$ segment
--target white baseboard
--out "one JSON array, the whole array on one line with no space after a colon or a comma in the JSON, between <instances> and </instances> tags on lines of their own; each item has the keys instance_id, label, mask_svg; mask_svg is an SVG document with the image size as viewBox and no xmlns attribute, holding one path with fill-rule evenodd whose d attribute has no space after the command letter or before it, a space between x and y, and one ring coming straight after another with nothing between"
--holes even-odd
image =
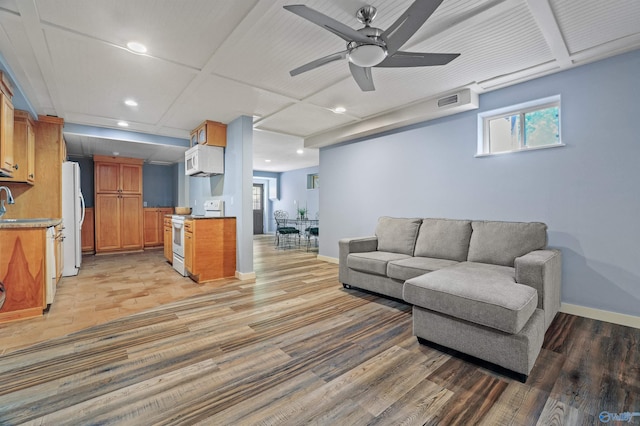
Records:
<instances>
[{"instance_id":1,"label":"white baseboard","mask_svg":"<svg viewBox=\"0 0 640 426\"><path fill-rule=\"evenodd\" d=\"M339 264L339 260L340 259L331 257L320 255L319 256L318 254L317 259L323 261L330 263Z\"/></svg>"},{"instance_id":2,"label":"white baseboard","mask_svg":"<svg viewBox=\"0 0 640 426\"><path fill-rule=\"evenodd\" d=\"M640 317L592 308L576 305L564 303L561 303L560 312L608 322L640 329Z\"/></svg>"},{"instance_id":3,"label":"white baseboard","mask_svg":"<svg viewBox=\"0 0 640 426\"><path fill-rule=\"evenodd\" d=\"M241 280L249 280L257 278L255 272L246 273L242 273L238 271L235 272L235 277Z\"/></svg>"}]
</instances>

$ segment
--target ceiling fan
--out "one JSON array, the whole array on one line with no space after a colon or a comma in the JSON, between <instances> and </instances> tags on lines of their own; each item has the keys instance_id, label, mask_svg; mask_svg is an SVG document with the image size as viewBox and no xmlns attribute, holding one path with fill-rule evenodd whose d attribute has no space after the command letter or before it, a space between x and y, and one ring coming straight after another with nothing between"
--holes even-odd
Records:
<instances>
[{"instance_id":1,"label":"ceiling fan","mask_svg":"<svg viewBox=\"0 0 640 426\"><path fill-rule=\"evenodd\" d=\"M370 26L377 13L376 7L370 6L364 6L357 11L356 18L365 26L359 30L355 30L348 26L304 5L292 5L284 6L285 9L320 26L342 38L347 42L346 50L323 57L290 71L292 77L334 61L348 58L351 74L363 92L375 90L370 67L412 67L446 65L461 54L405 52L399 50L413 34L417 31L439 6L443 0L416 0L386 31Z\"/></svg>"}]
</instances>

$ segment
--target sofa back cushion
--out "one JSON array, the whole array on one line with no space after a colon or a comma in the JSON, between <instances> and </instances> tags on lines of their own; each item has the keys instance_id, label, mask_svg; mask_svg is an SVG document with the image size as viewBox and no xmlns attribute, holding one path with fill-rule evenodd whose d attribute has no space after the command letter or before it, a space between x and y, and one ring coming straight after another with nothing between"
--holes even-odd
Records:
<instances>
[{"instance_id":1,"label":"sofa back cushion","mask_svg":"<svg viewBox=\"0 0 640 426\"><path fill-rule=\"evenodd\" d=\"M537 222L524 223L518 222L472 221L472 231L468 256L468 261L493 264L513 267L515 259L532 251L545 248L547 243L546 224Z\"/></svg>"},{"instance_id":2,"label":"sofa back cushion","mask_svg":"<svg viewBox=\"0 0 640 426\"><path fill-rule=\"evenodd\" d=\"M378 251L382 251L405 254L412 256L414 251L417 233L422 220L417 218L393 218L384 216L379 218L375 233L378 239Z\"/></svg>"},{"instance_id":3,"label":"sofa back cushion","mask_svg":"<svg viewBox=\"0 0 640 426\"><path fill-rule=\"evenodd\" d=\"M472 232L471 221L465 220L439 219L424 219L420 227L416 243L415 252L415 256L461 261L467 261L470 240Z\"/></svg>"}]
</instances>

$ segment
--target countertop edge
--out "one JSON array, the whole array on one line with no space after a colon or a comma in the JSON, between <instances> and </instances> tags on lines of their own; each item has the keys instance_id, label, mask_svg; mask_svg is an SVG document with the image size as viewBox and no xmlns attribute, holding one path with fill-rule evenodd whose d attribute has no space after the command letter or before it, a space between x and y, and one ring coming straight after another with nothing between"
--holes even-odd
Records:
<instances>
[{"instance_id":1,"label":"countertop edge","mask_svg":"<svg viewBox=\"0 0 640 426\"><path fill-rule=\"evenodd\" d=\"M52 218L50 219L44 219L40 221L33 221L25 222L19 221L22 219L15 219L18 221L8 221L0 219L0 229L5 229L28 228L47 228L52 226L56 226L62 223L62 218Z\"/></svg>"}]
</instances>

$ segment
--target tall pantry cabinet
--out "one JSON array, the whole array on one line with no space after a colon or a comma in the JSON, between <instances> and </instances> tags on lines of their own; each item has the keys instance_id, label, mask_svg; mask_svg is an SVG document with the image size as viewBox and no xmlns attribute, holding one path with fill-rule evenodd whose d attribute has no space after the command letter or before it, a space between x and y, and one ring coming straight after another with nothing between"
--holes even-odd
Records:
<instances>
[{"instance_id":1,"label":"tall pantry cabinet","mask_svg":"<svg viewBox=\"0 0 640 426\"><path fill-rule=\"evenodd\" d=\"M142 191L142 170L143 160L128 158L101 156L95 155L94 160L95 182L95 247L96 253L143 250L143 214Z\"/></svg>"}]
</instances>

